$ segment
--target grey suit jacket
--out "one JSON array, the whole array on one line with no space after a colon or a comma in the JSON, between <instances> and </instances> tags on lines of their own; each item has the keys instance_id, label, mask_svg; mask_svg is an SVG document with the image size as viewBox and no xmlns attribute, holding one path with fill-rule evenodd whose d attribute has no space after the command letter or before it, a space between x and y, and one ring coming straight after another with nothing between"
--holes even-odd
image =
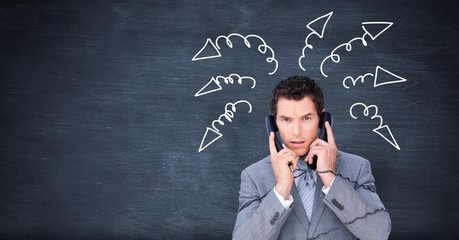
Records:
<instances>
[{"instance_id":1,"label":"grey suit jacket","mask_svg":"<svg viewBox=\"0 0 459 240\"><path fill-rule=\"evenodd\" d=\"M337 151L336 170L337 175L326 196L322 191L323 184L318 176L314 204L311 222L307 217L296 186L292 187L291 194L293 198L293 204L286 210L273 191L275 183L270 157L264 159L251 165L242 171L239 201L239 210L233 232L233 239L364 239L387 239L391 229L391 221L388 213L377 194L369 161L359 156Z\"/></svg>"}]
</instances>

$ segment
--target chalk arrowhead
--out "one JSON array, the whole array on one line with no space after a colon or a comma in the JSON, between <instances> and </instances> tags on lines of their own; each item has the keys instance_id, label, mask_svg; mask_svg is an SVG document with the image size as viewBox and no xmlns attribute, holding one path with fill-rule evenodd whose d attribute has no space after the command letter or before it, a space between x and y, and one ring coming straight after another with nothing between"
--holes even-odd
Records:
<instances>
[{"instance_id":1,"label":"chalk arrowhead","mask_svg":"<svg viewBox=\"0 0 459 240\"><path fill-rule=\"evenodd\" d=\"M384 125L384 126L374 129L373 131L378 134L393 146L397 149L399 150L401 149L400 147L396 141L390 129L387 125ZM390 138L385 136L390 136ZM384 131L381 131L382 130Z\"/></svg>"},{"instance_id":2,"label":"chalk arrowhead","mask_svg":"<svg viewBox=\"0 0 459 240\"><path fill-rule=\"evenodd\" d=\"M385 31L394 24L391 22L363 22L362 25L363 30L370 36L372 40L374 40Z\"/></svg>"},{"instance_id":3,"label":"chalk arrowhead","mask_svg":"<svg viewBox=\"0 0 459 240\"><path fill-rule=\"evenodd\" d=\"M221 57L221 55L218 49L215 45L210 38L208 38L205 44L200 50L192 59L192 61L194 61L206 59ZM203 54L204 51L206 55ZM205 56L201 56L202 55L203 55ZM209 45L210 43L210 47Z\"/></svg>"},{"instance_id":4,"label":"chalk arrowhead","mask_svg":"<svg viewBox=\"0 0 459 240\"><path fill-rule=\"evenodd\" d=\"M199 96L214 92L222 90L222 88L219 82L213 77L212 77L210 81L204 86L193 96L198 97L200 97ZM212 85L216 85L217 86L212 86ZM213 83L215 84L212 84ZM211 89L208 89L209 88Z\"/></svg>"},{"instance_id":5,"label":"chalk arrowhead","mask_svg":"<svg viewBox=\"0 0 459 240\"><path fill-rule=\"evenodd\" d=\"M377 66L375 71L374 86L375 87L377 87L383 85L396 83L408 81L406 79L399 76L379 66Z\"/></svg>"},{"instance_id":6,"label":"chalk arrowhead","mask_svg":"<svg viewBox=\"0 0 459 240\"><path fill-rule=\"evenodd\" d=\"M323 38L324 32L327 24L333 13L334 12L331 12L318 18L308 23L306 27L312 31L314 33L321 38ZM315 25L314 27L311 25ZM318 30L320 31L316 31L316 29Z\"/></svg>"},{"instance_id":7,"label":"chalk arrowhead","mask_svg":"<svg viewBox=\"0 0 459 240\"><path fill-rule=\"evenodd\" d=\"M206 148L221 137L223 136L222 134L218 132L211 128L207 127L206 131L202 139L198 152L200 152ZM206 144L206 139L208 138L208 134L211 133L212 136L210 138L214 137L213 138L213 139L209 141L208 140Z\"/></svg>"}]
</instances>

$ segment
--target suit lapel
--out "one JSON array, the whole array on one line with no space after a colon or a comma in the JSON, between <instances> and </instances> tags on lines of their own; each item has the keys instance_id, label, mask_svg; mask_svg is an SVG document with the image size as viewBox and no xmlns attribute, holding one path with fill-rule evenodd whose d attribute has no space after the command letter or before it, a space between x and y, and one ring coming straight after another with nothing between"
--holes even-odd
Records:
<instances>
[{"instance_id":1,"label":"suit lapel","mask_svg":"<svg viewBox=\"0 0 459 240\"><path fill-rule=\"evenodd\" d=\"M294 185L291 189L291 193L293 200L294 198L293 204L293 208L292 210L294 214L297 218L298 220L308 233L309 231L309 221L303 205L302 202L301 198L298 192L295 182L294 181ZM271 160L269 156L266 161L267 163L271 164ZM273 175L273 182L275 182L274 173ZM272 168L270 164L270 168L272 171Z\"/></svg>"},{"instance_id":2,"label":"suit lapel","mask_svg":"<svg viewBox=\"0 0 459 240\"><path fill-rule=\"evenodd\" d=\"M317 228L324 213L326 206L322 201L321 199L323 198L324 193L322 192L323 184L322 180L318 175L317 177L317 182L315 194L315 200L313 209L311 227L310 225L311 232L309 232L309 237L312 237ZM339 172L340 166L341 161L340 160L341 155L339 151L337 151L336 164L336 171Z\"/></svg>"},{"instance_id":3,"label":"suit lapel","mask_svg":"<svg viewBox=\"0 0 459 240\"><path fill-rule=\"evenodd\" d=\"M318 175L317 180L315 193L313 210L312 215L312 221L310 226L311 232L309 232L310 237L311 237L318 226L321 218L326 206L321 200L321 195L322 194L323 183Z\"/></svg>"}]
</instances>

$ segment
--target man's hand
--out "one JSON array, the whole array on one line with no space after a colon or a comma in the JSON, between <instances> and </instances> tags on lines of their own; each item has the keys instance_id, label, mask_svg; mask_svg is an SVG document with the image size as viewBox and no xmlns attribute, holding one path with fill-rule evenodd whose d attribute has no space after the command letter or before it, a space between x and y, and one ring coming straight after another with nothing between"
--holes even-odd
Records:
<instances>
[{"instance_id":1,"label":"man's hand","mask_svg":"<svg viewBox=\"0 0 459 240\"><path fill-rule=\"evenodd\" d=\"M294 176L292 170L290 166L294 169L298 169L297 163L298 159L296 155L291 149L285 148L278 152L275 145L275 134L271 131L269 138L269 146L272 166L274 174L276 181L275 189L279 194L283 196L285 200L289 199L291 188L293 185L293 180Z\"/></svg>"},{"instance_id":2,"label":"man's hand","mask_svg":"<svg viewBox=\"0 0 459 240\"><path fill-rule=\"evenodd\" d=\"M328 142L318 138L310 145L309 154L308 152L307 161L312 164L314 156L317 156L317 168L316 170L322 181L325 187L329 187L331 183L335 176L334 174L336 167L336 156L337 150L331 126L330 126L329 122L325 122L325 126L327 133ZM329 173L319 173L328 170L333 171L333 173L328 172Z\"/></svg>"}]
</instances>

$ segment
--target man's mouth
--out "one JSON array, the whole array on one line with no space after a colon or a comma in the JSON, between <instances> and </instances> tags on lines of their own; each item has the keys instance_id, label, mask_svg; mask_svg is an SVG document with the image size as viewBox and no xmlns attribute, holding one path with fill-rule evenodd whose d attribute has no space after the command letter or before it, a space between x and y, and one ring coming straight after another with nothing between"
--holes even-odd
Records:
<instances>
[{"instance_id":1,"label":"man's mouth","mask_svg":"<svg viewBox=\"0 0 459 240\"><path fill-rule=\"evenodd\" d=\"M300 140L296 140L294 141L290 141L291 145L296 148L304 146L305 141Z\"/></svg>"}]
</instances>

